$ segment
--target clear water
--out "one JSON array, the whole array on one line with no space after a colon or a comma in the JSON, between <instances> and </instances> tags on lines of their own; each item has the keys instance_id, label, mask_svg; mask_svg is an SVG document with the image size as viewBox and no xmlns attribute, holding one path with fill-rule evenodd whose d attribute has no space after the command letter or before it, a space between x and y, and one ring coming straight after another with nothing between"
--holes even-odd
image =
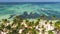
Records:
<instances>
[{"instance_id":1,"label":"clear water","mask_svg":"<svg viewBox=\"0 0 60 34\"><path fill-rule=\"evenodd\" d=\"M45 15L49 17L49 16L54 15L58 18L59 16L60 18L60 3L55 2L54 4L54 2L50 2L49 4L49 2L45 3L41 2L43 3L38 2L40 3L35 2L37 3L32 3L34 2L30 3L32 2L28 3L24 3L20 2L22 3L0 3L0 18L1 16L4 17L2 16L8 17L10 15L17 14L24 14L22 13L27 12L29 15L32 11L32 13L38 13L40 15L44 14ZM6 16L7 14L8 16Z\"/></svg>"}]
</instances>

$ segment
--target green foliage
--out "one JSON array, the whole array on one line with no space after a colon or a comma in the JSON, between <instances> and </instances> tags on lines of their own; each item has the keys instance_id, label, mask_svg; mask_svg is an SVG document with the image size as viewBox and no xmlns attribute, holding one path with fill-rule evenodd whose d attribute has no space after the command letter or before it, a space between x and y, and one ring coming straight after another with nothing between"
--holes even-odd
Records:
<instances>
[{"instance_id":1,"label":"green foliage","mask_svg":"<svg viewBox=\"0 0 60 34\"><path fill-rule=\"evenodd\" d=\"M5 27L6 29L11 30L11 26L9 25Z\"/></svg>"},{"instance_id":2,"label":"green foliage","mask_svg":"<svg viewBox=\"0 0 60 34\"><path fill-rule=\"evenodd\" d=\"M23 29L22 34L27 34L29 29L28 28L24 28L24 31Z\"/></svg>"},{"instance_id":3,"label":"green foliage","mask_svg":"<svg viewBox=\"0 0 60 34\"><path fill-rule=\"evenodd\" d=\"M39 21L38 20L35 24L35 26L39 25Z\"/></svg>"},{"instance_id":4,"label":"green foliage","mask_svg":"<svg viewBox=\"0 0 60 34\"><path fill-rule=\"evenodd\" d=\"M55 22L54 26L56 27L54 28L58 28L56 29L60 28L60 21L56 21L58 22Z\"/></svg>"},{"instance_id":5,"label":"green foliage","mask_svg":"<svg viewBox=\"0 0 60 34\"><path fill-rule=\"evenodd\" d=\"M38 34L38 31L34 28L32 28L32 33L34 34Z\"/></svg>"},{"instance_id":6,"label":"green foliage","mask_svg":"<svg viewBox=\"0 0 60 34\"><path fill-rule=\"evenodd\" d=\"M54 15L50 17L52 18L53 21L56 17L55 15Z\"/></svg>"},{"instance_id":7,"label":"green foliage","mask_svg":"<svg viewBox=\"0 0 60 34\"><path fill-rule=\"evenodd\" d=\"M54 34L51 29L50 31L49 29L48 34Z\"/></svg>"},{"instance_id":8,"label":"green foliage","mask_svg":"<svg viewBox=\"0 0 60 34\"><path fill-rule=\"evenodd\" d=\"M25 25L21 23L23 23L23 18L19 18L17 15L13 20L13 22L12 25L9 24L8 26L3 25L6 24L8 21L7 19L4 19L2 20L4 22L0 25L0 30L4 30L4 28L10 31L7 34L19 34L18 32L19 32L20 29L23 29L23 30L21 34L26 34L29 33L29 34L39 34L38 30L36 29L36 26L38 26L40 21L40 18L37 19L37 22L35 22L33 21L31 22L28 20L25 21L25 23L27 26L26 28ZM58 21L54 24L55 28L57 28L57 29L60 28L60 21ZM43 34L45 33L45 28L44 28L44 25L43 24L41 28L42 28L42 32ZM48 34L53 34L53 32L50 30L48 31ZM45 15L40 16L42 17L42 19L45 19L46 18ZM16 27L12 28L13 25L17 25ZM47 24L49 21L48 20L44 23ZM49 23L52 24L52 22ZM53 17L55 17L54 15ZM3 23L5 23L3 24ZM31 26L29 27L29 26ZM35 26L35 27L34 27ZM31 28L30 27L31 27Z\"/></svg>"},{"instance_id":9,"label":"green foliage","mask_svg":"<svg viewBox=\"0 0 60 34\"><path fill-rule=\"evenodd\" d=\"M34 22L29 22L28 26L34 26Z\"/></svg>"},{"instance_id":10,"label":"green foliage","mask_svg":"<svg viewBox=\"0 0 60 34\"><path fill-rule=\"evenodd\" d=\"M5 27L2 23L0 26L0 29L4 29Z\"/></svg>"},{"instance_id":11,"label":"green foliage","mask_svg":"<svg viewBox=\"0 0 60 34\"><path fill-rule=\"evenodd\" d=\"M43 13L41 16L41 20L42 18L43 20L47 18L46 17Z\"/></svg>"},{"instance_id":12,"label":"green foliage","mask_svg":"<svg viewBox=\"0 0 60 34\"><path fill-rule=\"evenodd\" d=\"M11 30L13 31L6 34L19 34L17 30Z\"/></svg>"}]
</instances>

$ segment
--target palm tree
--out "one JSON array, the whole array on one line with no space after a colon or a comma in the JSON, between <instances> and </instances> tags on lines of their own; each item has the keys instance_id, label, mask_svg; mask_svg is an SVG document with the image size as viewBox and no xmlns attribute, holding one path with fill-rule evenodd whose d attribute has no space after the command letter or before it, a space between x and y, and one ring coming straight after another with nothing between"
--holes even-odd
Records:
<instances>
[{"instance_id":1,"label":"palm tree","mask_svg":"<svg viewBox=\"0 0 60 34\"><path fill-rule=\"evenodd\" d=\"M26 25L29 21L30 20L26 20Z\"/></svg>"},{"instance_id":2,"label":"palm tree","mask_svg":"<svg viewBox=\"0 0 60 34\"><path fill-rule=\"evenodd\" d=\"M48 34L54 34L51 29L50 31L49 29Z\"/></svg>"},{"instance_id":3,"label":"palm tree","mask_svg":"<svg viewBox=\"0 0 60 34\"><path fill-rule=\"evenodd\" d=\"M18 23L19 21L19 17L17 16L15 16L13 20L13 23Z\"/></svg>"},{"instance_id":4,"label":"palm tree","mask_svg":"<svg viewBox=\"0 0 60 34\"><path fill-rule=\"evenodd\" d=\"M8 31L9 29L9 33L10 32L12 28L11 29L11 25L9 25L5 27Z\"/></svg>"},{"instance_id":5,"label":"palm tree","mask_svg":"<svg viewBox=\"0 0 60 34\"><path fill-rule=\"evenodd\" d=\"M47 22L44 23L47 24Z\"/></svg>"},{"instance_id":6,"label":"palm tree","mask_svg":"<svg viewBox=\"0 0 60 34\"><path fill-rule=\"evenodd\" d=\"M39 17L35 23L34 22L36 28L37 24L38 26L40 21Z\"/></svg>"},{"instance_id":7,"label":"palm tree","mask_svg":"<svg viewBox=\"0 0 60 34\"><path fill-rule=\"evenodd\" d=\"M31 33L34 34L38 34L38 32L35 27L33 29L32 27Z\"/></svg>"},{"instance_id":8,"label":"palm tree","mask_svg":"<svg viewBox=\"0 0 60 34\"><path fill-rule=\"evenodd\" d=\"M56 21L54 25L55 29L60 30L60 21L58 19L57 23Z\"/></svg>"},{"instance_id":9,"label":"palm tree","mask_svg":"<svg viewBox=\"0 0 60 34\"><path fill-rule=\"evenodd\" d=\"M38 34L38 32L35 28L34 26L34 28L30 29L32 28L25 28L22 33L23 34L28 34L26 33L33 34Z\"/></svg>"},{"instance_id":10,"label":"palm tree","mask_svg":"<svg viewBox=\"0 0 60 34\"><path fill-rule=\"evenodd\" d=\"M44 23L46 24L50 21L48 20Z\"/></svg>"},{"instance_id":11,"label":"palm tree","mask_svg":"<svg viewBox=\"0 0 60 34\"><path fill-rule=\"evenodd\" d=\"M27 34L29 29L28 28L24 28L24 29L21 34Z\"/></svg>"},{"instance_id":12,"label":"palm tree","mask_svg":"<svg viewBox=\"0 0 60 34\"><path fill-rule=\"evenodd\" d=\"M5 23L7 23L7 19L3 19L1 20Z\"/></svg>"},{"instance_id":13,"label":"palm tree","mask_svg":"<svg viewBox=\"0 0 60 34\"><path fill-rule=\"evenodd\" d=\"M50 23L51 27L53 23L51 21Z\"/></svg>"},{"instance_id":14,"label":"palm tree","mask_svg":"<svg viewBox=\"0 0 60 34\"><path fill-rule=\"evenodd\" d=\"M60 20L56 21L58 22L55 22L54 27L56 33L57 31L57 34L59 33L60 29Z\"/></svg>"},{"instance_id":15,"label":"palm tree","mask_svg":"<svg viewBox=\"0 0 60 34\"><path fill-rule=\"evenodd\" d=\"M0 24L0 29L2 32L5 27L3 24Z\"/></svg>"},{"instance_id":16,"label":"palm tree","mask_svg":"<svg viewBox=\"0 0 60 34\"><path fill-rule=\"evenodd\" d=\"M7 19L2 19L2 25L1 23L0 27L3 31L7 31L6 30L5 26L6 28L8 21Z\"/></svg>"},{"instance_id":17,"label":"palm tree","mask_svg":"<svg viewBox=\"0 0 60 34\"><path fill-rule=\"evenodd\" d=\"M46 17L44 14L41 16L41 20L42 18L43 20L47 18Z\"/></svg>"},{"instance_id":18,"label":"palm tree","mask_svg":"<svg viewBox=\"0 0 60 34\"><path fill-rule=\"evenodd\" d=\"M27 26L30 28L34 27L34 20L33 22L29 22L29 24Z\"/></svg>"},{"instance_id":19,"label":"palm tree","mask_svg":"<svg viewBox=\"0 0 60 34\"><path fill-rule=\"evenodd\" d=\"M45 30L47 30L43 27L45 26L43 24L41 28L42 28L42 34L45 34Z\"/></svg>"},{"instance_id":20,"label":"palm tree","mask_svg":"<svg viewBox=\"0 0 60 34\"><path fill-rule=\"evenodd\" d=\"M42 29L42 34L45 34L45 28Z\"/></svg>"},{"instance_id":21,"label":"palm tree","mask_svg":"<svg viewBox=\"0 0 60 34\"><path fill-rule=\"evenodd\" d=\"M19 34L18 31L19 30L14 29L10 32L6 34Z\"/></svg>"},{"instance_id":22,"label":"palm tree","mask_svg":"<svg viewBox=\"0 0 60 34\"><path fill-rule=\"evenodd\" d=\"M28 34L26 33L33 34L38 34L38 30L37 32L36 27L33 27L39 24L35 24L38 22L34 23L34 21L30 22L28 21L30 20L26 20L26 23L27 27L25 27L22 33L23 34ZM40 21L40 20L39 19L39 21Z\"/></svg>"},{"instance_id":23,"label":"palm tree","mask_svg":"<svg viewBox=\"0 0 60 34\"><path fill-rule=\"evenodd\" d=\"M21 25L22 21L23 23L23 18L18 18L20 17L16 16L15 17L13 20L13 24L12 25L22 26Z\"/></svg>"},{"instance_id":24,"label":"palm tree","mask_svg":"<svg viewBox=\"0 0 60 34\"><path fill-rule=\"evenodd\" d=\"M56 17L54 15L50 17L53 19L51 20L55 20Z\"/></svg>"},{"instance_id":25,"label":"palm tree","mask_svg":"<svg viewBox=\"0 0 60 34\"><path fill-rule=\"evenodd\" d=\"M25 22L26 26L28 26L30 22L28 21L30 20L26 20Z\"/></svg>"},{"instance_id":26,"label":"palm tree","mask_svg":"<svg viewBox=\"0 0 60 34\"><path fill-rule=\"evenodd\" d=\"M6 26L8 22L8 20L6 19L2 19L3 24Z\"/></svg>"},{"instance_id":27,"label":"palm tree","mask_svg":"<svg viewBox=\"0 0 60 34\"><path fill-rule=\"evenodd\" d=\"M13 22L17 23L15 22L19 23L23 22L23 18L20 18L17 16L16 15L13 21Z\"/></svg>"}]
</instances>

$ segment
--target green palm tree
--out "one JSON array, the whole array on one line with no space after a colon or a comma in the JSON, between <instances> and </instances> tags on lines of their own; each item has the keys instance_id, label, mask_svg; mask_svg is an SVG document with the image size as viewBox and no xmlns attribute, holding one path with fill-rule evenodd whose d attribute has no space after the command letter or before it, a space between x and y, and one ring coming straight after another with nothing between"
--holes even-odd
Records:
<instances>
[{"instance_id":1,"label":"green palm tree","mask_svg":"<svg viewBox=\"0 0 60 34\"><path fill-rule=\"evenodd\" d=\"M23 18L19 18L18 16L15 16L13 22L17 23L15 22L19 23L23 22Z\"/></svg>"},{"instance_id":2,"label":"green palm tree","mask_svg":"<svg viewBox=\"0 0 60 34\"><path fill-rule=\"evenodd\" d=\"M45 20L46 18L47 17L43 14L41 17L41 19Z\"/></svg>"},{"instance_id":3,"label":"green palm tree","mask_svg":"<svg viewBox=\"0 0 60 34\"><path fill-rule=\"evenodd\" d=\"M3 25L6 26L8 22L8 20L6 19L2 19Z\"/></svg>"},{"instance_id":4,"label":"green palm tree","mask_svg":"<svg viewBox=\"0 0 60 34\"><path fill-rule=\"evenodd\" d=\"M45 30L47 29L43 28L42 30L42 34L45 34Z\"/></svg>"},{"instance_id":5,"label":"green palm tree","mask_svg":"<svg viewBox=\"0 0 60 34\"><path fill-rule=\"evenodd\" d=\"M11 25L9 25L5 27L7 30L11 30L11 28L12 30Z\"/></svg>"},{"instance_id":6,"label":"green palm tree","mask_svg":"<svg viewBox=\"0 0 60 34\"><path fill-rule=\"evenodd\" d=\"M45 34L45 30L47 30L43 27L45 26L43 24L41 28L42 28L42 34Z\"/></svg>"},{"instance_id":7,"label":"green palm tree","mask_svg":"<svg viewBox=\"0 0 60 34\"><path fill-rule=\"evenodd\" d=\"M36 28L37 24L38 26L40 21L39 17L35 23L34 22Z\"/></svg>"},{"instance_id":8,"label":"green palm tree","mask_svg":"<svg viewBox=\"0 0 60 34\"><path fill-rule=\"evenodd\" d=\"M57 18L54 16L55 15L51 16L52 20L55 20Z\"/></svg>"},{"instance_id":9,"label":"green palm tree","mask_svg":"<svg viewBox=\"0 0 60 34\"><path fill-rule=\"evenodd\" d=\"M34 34L38 34L38 30L37 32L36 28L32 28L31 33Z\"/></svg>"},{"instance_id":10,"label":"green palm tree","mask_svg":"<svg viewBox=\"0 0 60 34\"><path fill-rule=\"evenodd\" d=\"M13 24L12 25L16 24L16 25L20 26L23 21L23 18L19 18L17 15L13 20Z\"/></svg>"},{"instance_id":11,"label":"green palm tree","mask_svg":"<svg viewBox=\"0 0 60 34\"><path fill-rule=\"evenodd\" d=\"M19 21L19 17L17 16L15 16L13 20L13 23L18 23Z\"/></svg>"},{"instance_id":12,"label":"green palm tree","mask_svg":"<svg viewBox=\"0 0 60 34\"><path fill-rule=\"evenodd\" d=\"M6 23L9 21L6 19L2 19L3 22Z\"/></svg>"},{"instance_id":13,"label":"green palm tree","mask_svg":"<svg viewBox=\"0 0 60 34\"><path fill-rule=\"evenodd\" d=\"M6 34L20 34L18 33L19 31L18 30L14 29L10 32Z\"/></svg>"},{"instance_id":14,"label":"green palm tree","mask_svg":"<svg viewBox=\"0 0 60 34\"><path fill-rule=\"evenodd\" d=\"M29 21L29 20L24 20L26 21L26 25Z\"/></svg>"},{"instance_id":15,"label":"green palm tree","mask_svg":"<svg viewBox=\"0 0 60 34\"><path fill-rule=\"evenodd\" d=\"M58 19L57 23L56 21L54 25L57 30L60 30L60 21Z\"/></svg>"},{"instance_id":16,"label":"green palm tree","mask_svg":"<svg viewBox=\"0 0 60 34\"><path fill-rule=\"evenodd\" d=\"M31 28L25 28L22 33L23 34L28 34L26 33L33 34L38 34L38 32L35 28L29 29Z\"/></svg>"},{"instance_id":17,"label":"green palm tree","mask_svg":"<svg viewBox=\"0 0 60 34\"><path fill-rule=\"evenodd\" d=\"M2 24L0 25L0 29L2 32L5 27L4 24Z\"/></svg>"},{"instance_id":18,"label":"green palm tree","mask_svg":"<svg viewBox=\"0 0 60 34\"><path fill-rule=\"evenodd\" d=\"M51 21L50 23L51 27L53 23Z\"/></svg>"},{"instance_id":19,"label":"green palm tree","mask_svg":"<svg viewBox=\"0 0 60 34\"><path fill-rule=\"evenodd\" d=\"M46 25L48 22L45 22Z\"/></svg>"},{"instance_id":20,"label":"green palm tree","mask_svg":"<svg viewBox=\"0 0 60 34\"><path fill-rule=\"evenodd\" d=\"M7 26L5 24L7 23L7 19L2 19L2 23L0 25L0 31L5 32L8 30L5 28Z\"/></svg>"},{"instance_id":21,"label":"green palm tree","mask_svg":"<svg viewBox=\"0 0 60 34\"><path fill-rule=\"evenodd\" d=\"M20 22L23 22L23 18L20 18Z\"/></svg>"},{"instance_id":22,"label":"green palm tree","mask_svg":"<svg viewBox=\"0 0 60 34\"><path fill-rule=\"evenodd\" d=\"M48 34L54 34L51 29L50 31L49 29Z\"/></svg>"},{"instance_id":23,"label":"green palm tree","mask_svg":"<svg viewBox=\"0 0 60 34\"><path fill-rule=\"evenodd\" d=\"M34 26L34 22L29 22L29 24L27 25L30 29L31 28Z\"/></svg>"},{"instance_id":24,"label":"green palm tree","mask_svg":"<svg viewBox=\"0 0 60 34\"><path fill-rule=\"evenodd\" d=\"M49 21L50 20L46 20L45 24L47 24Z\"/></svg>"},{"instance_id":25,"label":"green palm tree","mask_svg":"<svg viewBox=\"0 0 60 34\"><path fill-rule=\"evenodd\" d=\"M28 28L24 28L24 29L21 34L27 34L29 29Z\"/></svg>"},{"instance_id":26,"label":"green palm tree","mask_svg":"<svg viewBox=\"0 0 60 34\"><path fill-rule=\"evenodd\" d=\"M29 20L26 20L26 23L28 27L26 29L25 27L22 33L23 34L28 34L26 33L33 34L38 34L38 30L37 32L36 27L34 27L36 24L36 23L33 22L35 21L29 22ZM38 25L39 24L37 24L37 25ZM30 28L31 27L33 28Z\"/></svg>"}]
</instances>

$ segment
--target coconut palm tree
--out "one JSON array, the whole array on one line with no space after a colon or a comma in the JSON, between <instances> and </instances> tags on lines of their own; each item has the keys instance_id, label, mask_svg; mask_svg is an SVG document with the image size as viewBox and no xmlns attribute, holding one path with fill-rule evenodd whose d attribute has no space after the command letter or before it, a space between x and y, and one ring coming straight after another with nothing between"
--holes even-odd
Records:
<instances>
[{"instance_id":1,"label":"coconut palm tree","mask_svg":"<svg viewBox=\"0 0 60 34\"><path fill-rule=\"evenodd\" d=\"M41 19L45 20L46 18L47 17L43 14L41 17Z\"/></svg>"},{"instance_id":2,"label":"coconut palm tree","mask_svg":"<svg viewBox=\"0 0 60 34\"><path fill-rule=\"evenodd\" d=\"M60 23L59 19L56 23L55 21L54 28L59 31L60 29Z\"/></svg>"},{"instance_id":3,"label":"coconut palm tree","mask_svg":"<svg viewBox=\"0 0 60 34\"><path fill-rule=\"evenodd\" d=\"M5 27L7 30L11 31L12 27L11 29L11 25L9 25Z\"/></svg>"},{"instance_id":4,"label":"coconut palm tree","mask_svg":"<svg viewBox=\"0 0 60 34\"><path fill-rule=\"evenodd\" d=\"M4 31L5 28L6 30L5 26L6 28L8 21L7 19L2 19L2 23L0 28Z\"/></svg>"},{"instance_id":5,"label":"coconut palm tree","mask_svg":"<svg viewBox=\"0 0 60 34\"><path fill-rule=\"evenodd\" d=\"M6 28L10 31L6 34L18 34L18 32L20 28L21 24L20 25L20 21L17 15L16 17L14 17L12 25L8 25ZM14 27L13 28L13 26L14 26Z\"/></svg>"},{"instance_id":6,"label":"coconut palm tree","mask_svg":"<svg viewBox=\"0 0 60 34\"><path fill-rule=\"evenodd\" d=\"M45 24L47 24L49 21L50 20L46 20Z\"/></svg>"},{"instance_id":7,"label":"coconut palm tree","mask_svg":"<svg viewBox=\"0 0 60 34\"><path fill-rule=\"evenodd\" d=\"M48 23L52 26L53 23L52 22Z\"/></svg>"},{"instance_id":8,"label":"coconut palm tree","mask_svg":"<svg viewBox=\"0 0 60 34\"><path fill-rule=\"evenodd\" d=\"M29 29L28 28L24 28L24 29L21 34L27 34Z\"/></svg>"},{"instance_id":9,"label":"coconut palm tree","mask_svg":"<svg viewBox=\"0 0 60 34\"><path fill-rule=\"evenodd\" d=\"M0 29L2 32L5 27L3 24L0 24Z\"/></svg>"},{"instance_id":10,"label":"coconut palm tree","mask_svg":"<svg viewBox=\"0 0 60 34\"><path fill-rule=\"evenodd\" d=\"M33 34L37 34L38 30L37 32L36 27L34 27L36 24L36 23L33 22L35 21L29 22L29 20L26 20L26 23L27 27L25 27L22 33L23 34L28 34L26 33ZM37 24L37 25L38 25L39 24Z\"/></svg>"},{"instance_id":11,"label":"coconut palm tree","mask_svg":"<svg viewBox=\"0 0 60 34\"><path fill-rule=\"evenodd\" d=\"M35 23L34 22L36 28L37 24L38 26L40 21L39 17Z\"/></svg>"},{"instance_id":12,"label":"coconut palm tree","mask_svg":"<svg viewBox=\"0 0 60 34\"><path fill-rule=\"evenodd\" d=\"M29 21L29 20L24 20L26 21L26 25Z\"/></svg>"},{"instance_id":13,"label":"coconut palm tree","mask_svg":"<svg viewBox=\"0 0 60 34\"><path fill-rule=\"evenodd\" d=\"M14 29L10 32L6 34L19 34L18 31L19 30Z\"/></svg>"},{"instance_id":14,"label":"coconut palm tree","mask_svg":"<svg viewBox=\"0 0 60 34\"><path fill-rule=\"evenodd\" d=\"M8 20L6 19L2 19L3 25L6 26L8 25Z\"/></svg>"},{"instance_id":15,"label":"coconut palm tree","mask_svg":"<svg viewBox=\"0 0 60 34\"><path fill-rule=\"evenodd\" d=\"M38 30L37 32L36 28L32 28L31 33L34 34L38 34Z\"/></svg>"},{"instance_id":16,"label":"coconut palm tree","mask_svg":"<svg viewBox=\"0 0 60 34\"><path fill-rule=\"evenodd\" d=\"M52 17L51 15L52 20L56 20L54 19L56 18L54 14Z\"/></svg>"},{"instance_id":17,"label":"coconut palm tree","mask_svg":"<svg viewBox=\"0 0 60 34\"><path fill-rule=\"evenodd\" d=\"M19 18L18 16L15 16L13 22L17 23L15 22L19 23L23 22L23 18Z\"/></svg>"},{"instance_id":18,"label":"coconut palm tree","mask_svg":"<svg viewBox=\"0 0 60 34\"><path fill-rule=\"evenodd\" d=\"M47 24L47 22L44 23Z\"/></svg>"},{"instance_id":19,"label":"coconut palm tree","mask_svg":"<svg viewBox=\"0 0 60 34\"><path fill-rule=\"evenodd\" d=\"M42 34L45 34L45 30L47 30L43 27L45 26L43 24L41 28L42 28Z\"/></svg>"},{"instance_id":20,"label":"coconut palm tree","mask_svg":"<svg viewBox=\"0 0 60 34\"><path fill-rule=\"evenodd\" d=\"M49 29L48 34L54 34L51 29L50 31Z\"/></svg>"},{"instance_id":21,"label":"coconut palm tree","mask_svg":"<svg viewBox=\"0 0 60 34\"><path fill-rule=\"evenodd\" d=\"M42 29L42 34L45 34L45 28Z\"/></svg>"},{"instance_id":22,"label":"coconut palm tree","mask_svg":"<svg viewBox=\"0 0 60 34\"><path fill-rule=\"evenodd\" d=\"M16 16L15 17L13 20L13 24L11 25L15 25L19 27L20 27L22 22L23 22L23 18L18 18L20 17Z\"/></svg>"},{"instance_id":23,"label":"coconut palm tree","mask_svg":"<svg viewBox=\"0 0 60 34\"><path fill-rule=\"evenodd\" d=\"M28 34L26 33L33 34L38 34L38 31L34 28L30 29L32 28L25 28L22 33L23 34Z\"/></svg>"},{"instance_id":24,"label":"coconut palm tree","mask_svg":"<svg viewBox=\"0 0 60 34\"><path fill-rule=\"evenodd\" d=\"M31 28L34 26L34 22L29 22L29 24L27 25L30 29Z\"/></svg>"},{"instance_id":25,"label":"coconut palm tree","mask_svg":"<svg viewBox=\"0 0 60 34\"><path fill-rule=\"evenodd\" d=\"M3 19L1 20L5 23L7 23L8 20L7 19Z\"/></svg>"}]
</instances>

